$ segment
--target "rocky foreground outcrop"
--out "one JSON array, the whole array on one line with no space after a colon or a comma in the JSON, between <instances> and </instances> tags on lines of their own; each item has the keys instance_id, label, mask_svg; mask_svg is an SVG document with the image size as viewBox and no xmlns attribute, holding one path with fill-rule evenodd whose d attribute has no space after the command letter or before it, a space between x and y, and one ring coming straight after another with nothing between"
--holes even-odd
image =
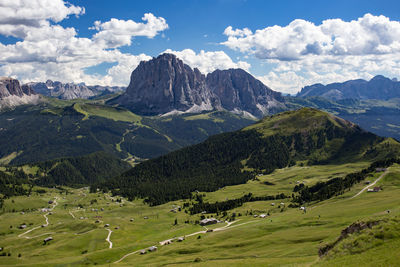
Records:
<instances>
[{"instance_id":1,"label":"rocky foreground outcrop","mask_svg":"<svg viewBox=\"0 0 400 267\"><path fill-rule=\"evenodd\" d=\"M202 74L197 68L193 69L173 54L163 54L149 61L143 61L132 73L130 83L125 93L109 102L111 104L117 104L126 107L136 113L144 115L154 115L185 112L199 112L205 110L218 110L225 109L237 113L243 113L250 116L261 117L284 108L284 100L280 93L273 91L251 75L242 69L217 70L207 75Z\"/></svg>"}]
</instances>

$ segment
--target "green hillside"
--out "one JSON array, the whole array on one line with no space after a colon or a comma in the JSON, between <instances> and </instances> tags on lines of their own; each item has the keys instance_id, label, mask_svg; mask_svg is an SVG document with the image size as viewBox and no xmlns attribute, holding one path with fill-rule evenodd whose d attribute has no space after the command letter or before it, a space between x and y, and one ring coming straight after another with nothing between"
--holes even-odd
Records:
<instances>
[{"instance_id":1,"label":"green hillside","mask_svg":"<svg viewBox=\"0 0 400 267\"><path fill-rule=\"evenodd\" d=\"M192 114L164 117L142 117L122 108L107 106L96 100L79 100L69 101L50 99L38 106L21 106L9 111L0 113L0 138L8 142L0 142L0 162L4 164L22 164L43 161L65 157L72 157L86 155L98 151L104 151L123 159L129 159L134 165L138 159L156 157L189 145L201 142L211 135L239 129L249 125L252 121L227 112L212 112L201 114L197 118Z\"/></svg>"},{"instance_id":2,"label":"green hillside","mask_svg":"<svg viewBox=\"0 0 400 267\"><path fill-rule=\"evenodd\" d=\"M385 139L364 131L357 126L327 113L314 109L304 108L299 110L286 112L265 118L259 122L240 131L212 136L204 142L140 164L118 177L98 186L103 189L112 189L113 193L122 195L132 199L137 197L143 198L152 205L158 205L173 200L190 197L192 191L214 191L225 186L245 183L259 173L270 173L277 169L295 165L336 164L364 161L372 161L399 156L400 146L396 141Z\"/></svg>"}]
</instances>

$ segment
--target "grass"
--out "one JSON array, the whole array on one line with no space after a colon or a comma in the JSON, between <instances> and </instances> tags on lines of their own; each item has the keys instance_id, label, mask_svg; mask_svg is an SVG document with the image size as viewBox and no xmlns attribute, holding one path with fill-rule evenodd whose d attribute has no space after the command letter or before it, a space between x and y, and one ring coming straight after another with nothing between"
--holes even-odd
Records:
<instances>
[{"instance_id":1,"label":"grass","mask_svg":"<svg viewBox=\"0 0 400 267\"><path fill-rule=\"evenodd\" d=\"M1 158L0 159L0 165L5 165L9 164L12 160L22 153L24 151L20 151L18 152L13 152L10 154Z\"/></svg>"},{"instance_id":2,"label":"grass","mask_svg":"<svg viewBox=\"0 0 400 267\"><path fill-rule=\"evenodd\" d=\"M283 211L270 203L278 201L264 201L248 203L229 212L242 213L227 230L190 236L183 242L174 242L170 245L164 246L158 245L159 241L200 231L206 229L198 225L184 223L185 220L196 221L201 215L190 216L183 211L175 213L169 212L174 205L181 205L189 200L177 201L154 207L146 206L141 200L116 202L118 198L102 193L89 193L87 188L71 189L67 195L56 189L46 189L47 193L40 195L35 193L30 197L16 197L6 200L4 212L0 216L0 246L12 256L0 257L0 265L9 266L77 266L81 265L128 266L158 266L162 265L175 266L244 266L293 265L298 266L389 265L395 265L399 258L396 252L400 247L400 239L396 236L372 247L361 243L359 254L341 250L336 256L319 259L318 254L319 247L336 239L345 227L358 220L370 219L374 220L383 219L390 220L400 215L400 166L396 165L390 168L389 172L379 183L384 190L377 193L364 193L355 198L350 199L366 185L362 183L358 184L345 194L320 203L310 205L305 213L296 208L285 207ZM275 194L279 192L290 193L298 180L311 185L319 181L343 176L347 173L357 171L367 166L367 162L349 164L302 167L298 166L277 170L273 174L260 176L258 181L251 181L243 185L225 187L215 192L204 192L206 201L220 201L241 196L245 193L251 192L256 195ZM28 224L27 230L44 223L43 213L36 210L27 211L23 214L11 210L36 209L48 206L47 201L56 197L59 204L48 217L50 223L49 227L39 228L26 235L33 238L29 239L17 237L24 231L16 228L23 222ZM113 263L127 253L151 246L156 244L159 251L142 255L133 254L117 264ZM114 247L110 250L105 239L108 233L104 228L104 223L109 223L112 231L111 238ZM272 215L264 219L246 215L247 210L255 213L268 212ZM55 239L47 245L43 245L43 239L50 235ZM226 223L220 223L209 228L221 228ZM372 181L382 173L377 173L368 179ZM264 185L265 180L275 185ZM353 243L355 239L350 239L345 242ZM97 217L102 223L94 223ZM178 225L174 225L175 217L178 221ZM68 213L73 212L75 219Z\"/></svg>"},{"instance_id":3,"label":"grass","mask_svg":"<svg viewBox=\"0 0 400 267\"><path fill-rule=\"evenodd\" d=\"M89 116L97 116L102 117L116 121L131 122L139 125L141 121L141 117L125 109L102 105L89 103L75 103L74 106L75 110L84 115L83 120L88 119Z\"/></svg>"}]
</instances>

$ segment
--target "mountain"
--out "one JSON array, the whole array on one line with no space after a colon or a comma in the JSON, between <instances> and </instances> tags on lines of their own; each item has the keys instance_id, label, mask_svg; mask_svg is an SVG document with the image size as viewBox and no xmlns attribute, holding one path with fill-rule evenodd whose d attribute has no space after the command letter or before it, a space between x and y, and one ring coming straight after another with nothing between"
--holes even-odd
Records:
<instances>
[{"instance_id":1,"label":"mountain","mask_svg":"<svg viewBox=\"0 0 400 267\"><path fill-rule=\"evenodd\" d=\"M7 77L0 77L0 109L7 107L12 107L23 104L36 103L39 101L39 97L29 85L20 85L19 81L15 79Z\"/></svg>"},{"instance_id":2,"label":"mountain","mask_svg":"<svg viewBox=\"0 0 400 267\"><path fill-rule=\"evenodd\" d=\"M242 184L255 177L255 173L270 173L277 169L297 164L320 164L346 162L346 163L397 156L400 150L400 144L392 139L386 139L365 131L356 125L327 113L312 108L303 108L298 110L285 112L272 116L266 117L257 123L236 132L225 133L208 138L205 142L176 151L161 157L143 162L120 176L98 186L100 188L106 188L113 189L115 193L132 198L144 198L152 205L157 205L173 200L184 198L189 198L192 191L213 191L228 185Z\"/></svg>"},{"instance_id":3,"label":"mountain","mask_svg":"<svg viewBox=\"0 0 400 267\"><path fill-rule=\"evenodd\" d=\"M142 61L132 73L130 83L125 93L109 102L109 104L117 104L125 107L140 115L155 115L187 112L200 112L206 110L219 110L224 109L238 113L243 113L251 116L260 117L284 109L284 100L280 93L273 91L242 69L217 70L205 76L197 68L193 69L184 63L173 54L163 54L149 61Z\"/></svg>"},{"instance_id":4,"label":"mountain","mask_svg":"<svg viewBox=\"0 0 400 267\"><path fill-rule=\"evenodd\" d=\"M256 117L262 117L266 115L284 109L284 100L280 93L273 91L251 75L242 69L230 69L228 70L217 70L207 75L206 81L209 88L220 100L223 108L229 111L244 111L249 113Z\"/></svg>"},{"instance_id":5,"label":"mountain","mask_svg":"<svg viewBox=\"0 0 400 267\"><path fill-rule=\"evenodd\" d=\"M380 75L374 77L369 81L360 79L347 81L342 83L333 83L326 85L320 84L316 84L304 87L297 95L299 97L305 97L318 96L334 100L338 100L350 98L359 99L374 99L387 100L400 97L400 82L395 79L390 79Z\"/></svg>"},{"instance_id":6,"label":"mountain","mask_svg":"<svg viewBox=\"0 0 400 267\"><path fill-rule=\"evenodd\" d=\"M219 108L220 104L217 98L207 88L205 77L197 68L192 69L172 54L163 54L158 57L146 62L142 61L136 69L132 73L130 83L125 93L117 98L114 102L126 107L139 114L148 115L155 115L162 114L174 111L186 111L190 109L207 110L212 110L214 107Z\"/></svg>"},{"instance_id":7,"label":"mountain","mask_svg":"<svg viewBox=\"0 0 400 267\"><path fill-rule=\"evenodd\" d=\"M46 82L34 82L28 83L36 92L45 96L54 97L61 99L75 99L77 98L88 99L95 96L106 93L113 93L122 91L125 88L116 86L102 86L98 85L92 86L88 86L83 83L76 84L74 83L63 83L56 81L47 80Z\"/></svg>"}]
</instances>

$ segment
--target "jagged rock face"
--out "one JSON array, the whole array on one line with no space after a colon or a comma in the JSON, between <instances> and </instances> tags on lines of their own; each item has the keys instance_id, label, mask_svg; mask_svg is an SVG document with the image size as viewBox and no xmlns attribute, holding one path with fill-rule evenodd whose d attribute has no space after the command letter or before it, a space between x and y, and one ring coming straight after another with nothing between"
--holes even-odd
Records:
<instances>
[{"instance_id":1,"label":"jagged rock face","mask_svg":"<svg viewBox=\"0 0 400 267\"><path fill-rule=\"evenodd\" d=\"M1 77L0 80L0 98L4 98L10 96L16 96L21 97L25 95L30 95L35 94L34 90L28 85L23 85L21 86L18 80L12 78L6 77Z\"/></svg>"},{"instance_id":2,"label":"jagged rock face","mask_svg":"<svg viewBox=\"0 0 400 267\"><path fill-rule=\"evenodd\" d=\"M146 115L154 115L167 113L176 110L181 111L185 111L193 107L197 107L204 110L210 110L214 107L220 107L219 101L207 88L205 77L197 68L193 70L187 65L173 55L169 54L164 54L147 62L141 62L131 75L131 80L126 92L117 99L115 101L135 112Z\"/></svg>"},{"instance_id":3,"label":"jagged rock face","mask_svg":"<svg viewBox=\"0 0 400 267\"><path fill-rule=\"evenodd\" d=\"M242 69L231 69L227 70L217 70L207 75L207 86L218 96L221 101L222 107L230 111L246 111L257 117L261 117L270 113L272 109L284 108L283 104L284 100L280 93L273 91L251 75Z\"/></svg>"},{"instance_id":4,"label":"jagged rock face","mask_svg":"<svg viewBox=\"0 0 400 267\"><path fill-rule=\"evenodd\" d=\"M73 99L80 98L87 99L94 96L98 95L104 92L108 92L110 93L120 91L124 88L115 86L114 87L106 86L97 86L99 85L91 86L87 86L82 83L78 84L72 83L62 83L58 81L47 80L46 82L33 82L28 84L38 93L47 96L56 97L62 99Z\"/></svg>"},{"instance_id":5,"label":"jagged rock face","mask_svg":"<svg viewBox=\"0 0 400 267\"><path fill-rule=\"evenodd\" d=\"M396 98L400 97L400 83L395 79L392 80L383 76L379 75L368 81L360 79L347 81L342 83L334 83L326 85L316 84L304 87L297 95L299 97L319 96L334 100L347 99L351 98L356 99L379 99L386 100L392 98Z\"/></svg>"},{"instance_id":6,"label":"jagged rock face","mask_svg":"<svg viewBox=\"0 0 400 267\"><path fill-rule=\"evenodd\" d=\"M21 86L18 80L12 78L6 77L0 77L0 109L7 107L12 107L23 104L33 104L38 102L39 98L34 91L31 86L25 84Z\"/></svg>"},{"instance_id":7,"label":"jagged rock face","mask_svg":"<svg viewBox=\"0 0 400 267\"><path fill-rule=\"evenodd\" d=\"M281 94L273 91L249 74L243 70L237 69L232 69L224 71L215 71L206 77L197 69L192 69L174 55L170 54L163 54L158 57L146 62L141 62L137 68L132 73L130 83L125 93L119 97L109 102L113 104L117 103L130 109L136 113L146 115L152 115L165 114L173 111L188 112L198 112L204 110L221 109L221 108L240 113L245 112L250 113L254 116L259 117L270 113L271 109L278 109L284 106Z\"/></svg>"}]
</instances>

